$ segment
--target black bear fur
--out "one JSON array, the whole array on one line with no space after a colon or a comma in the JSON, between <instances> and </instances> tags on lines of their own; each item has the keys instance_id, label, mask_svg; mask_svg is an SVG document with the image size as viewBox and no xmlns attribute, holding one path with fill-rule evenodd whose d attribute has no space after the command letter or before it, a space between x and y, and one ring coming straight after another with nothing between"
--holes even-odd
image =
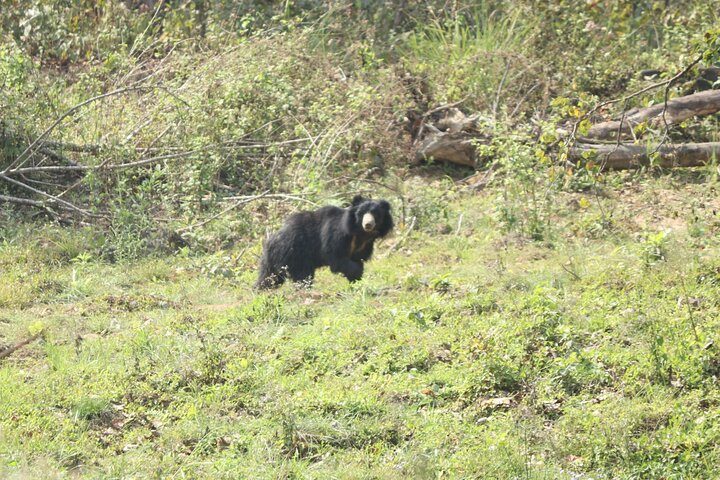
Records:
<instances>
[{"instance_id":1,"label":"black bear fur","mask_svg":"<svg viewBox=\"0 0 720 480\"><path fill-rule=\"evenodd\" d=\"M351 206L345 209L333 206L326 206L314 211L301 212L291 215L281 229L269 237L265 244L256 287L263 289L279 287L287 278L308 285L312 283L315 271L318 267L329 266L332 273L342 273L351 283L361 279L364 271L364 262L370 259L376 239L385 237L393 228L393 223L388 202L384 200L374 201L358 195L353 198ZM366 223L367 231L363 224L365 218Z\"/></svg>"}]
</instances>

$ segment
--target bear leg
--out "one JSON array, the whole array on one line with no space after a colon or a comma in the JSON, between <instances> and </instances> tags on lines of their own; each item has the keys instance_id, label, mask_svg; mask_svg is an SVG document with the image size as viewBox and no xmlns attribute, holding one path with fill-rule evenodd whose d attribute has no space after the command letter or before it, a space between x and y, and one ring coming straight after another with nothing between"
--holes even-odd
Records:
<instances>
[{"instance_id":1,"label":"bear leg","mask_svg":"<svg viewBox=\"0 0 720 480\"><path fill-rule=\"evenodd\" d=\"M280 273L276 273L266 270L262 270L255 285L256 288L261 289L271 289L280 287L285 281L287 276L285 271L281 271Z\"/></svg>"},{"instance_id":2,"label":"bear leg","mask_svg":"<svg viewBox=\"0 0 720 480\"><path fill-rule=\"evenodd\" d=\"M291 270L289 271L290 277L293 281L297 285L301 287L308 287L312 286L313 281L314 277L314 268L303 267L305 268Z\"/></svg>"},{"instance_id":3,"label":"bear leg","mask_svg":"<svg viewBox=\"0 0 720 480\"><path fill-rule=\"evenodd\" d=\"M330 265L330 268L333 273L341 273L352 283L361 279L364 271L364 267L362 263L347 259L340 259Z\"/></svg>"}]
</instances>

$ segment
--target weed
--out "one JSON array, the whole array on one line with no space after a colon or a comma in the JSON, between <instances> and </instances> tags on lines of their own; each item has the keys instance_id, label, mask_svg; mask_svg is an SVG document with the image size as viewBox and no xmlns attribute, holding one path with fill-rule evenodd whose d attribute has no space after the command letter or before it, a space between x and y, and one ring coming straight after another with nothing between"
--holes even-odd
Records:
<instances>
[{"instance_id":1,"label":"weed","mask_svg":"<svg viewBox=\"0 0 720 480\"><path fill-rule=\"evenodd\" d=\"M75 421L80 420L90 421L95 421L109 414L110 410L110 402L107 400L100 397L83 397L76 400L71 408L72 417Z\"/></svg>"},{"instance_id":2,"label":"weed","mask_svg":"<svg viewBox=\"0 0 720 480\"><path fill-rule=\"evenodd\" d=\"M640 238L639 245L640 257L645 267L649 267L661 261L665 261L667 254L667 246L669 238L668 233L664 231L659 231L661 232L649 233Z\"/></svg>"}]
</instances>

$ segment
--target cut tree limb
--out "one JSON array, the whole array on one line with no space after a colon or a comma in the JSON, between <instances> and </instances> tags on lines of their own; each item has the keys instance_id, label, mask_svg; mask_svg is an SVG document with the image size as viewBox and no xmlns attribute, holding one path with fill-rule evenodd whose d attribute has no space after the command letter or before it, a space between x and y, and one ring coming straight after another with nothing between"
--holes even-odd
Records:
<instances>
[{"instance_id":1,"label":"cut tree limb","mask_svg":"<svg viewBox=\"0 0 720 480\"><path fill-rule=\"evenodd\" d=\"M586 145L580 144L570 150L570 158L575 161L585 158L588 152L594 153L593 157L603 170L619 170L636 169L644 166L655 165L663 168L682 167L694 167L706 165L714 159L720 158L720 142L711 142L707 143L692 143L675 145L669 144L659 146L633 145ZM650 155L657 150L655 159L651 161Z\"/></svg>"},{"instance_id":2,"label":"cut tree limb","mask_svg":"<svg viewBox=\"0 0 720 480\"><path fill-rule=\"evenodd\" d=\"M419 162L430 158L441 161L445 161L457 164L471 167L475 167L475 150L472 139L467 134L460 132L456 133L452 132L439 132L428 136L421 142L416 151L416 158Z\"/></svg>"},{"instance_id":3,"label":"cut tree limb","mask_svg":"<svg viewBox=\"0 0 720 480\"><path fill-rule=\"evenodd\" d=\"M0 195L0 202L7 203L12 203L30 206L42 208L46 207L44 203L40 201L29 199L16 197L12 196Z\"/></svg>"},{"instance_id":4,"label":"cut tree limb","mask_svg":"<svg viewBox=\"0 0 720 480\"><path fill-rule=\"evenodd\" d=\"M456 103L435 108L424 114L413 145L415 149L415 157L417 162L430 159L472 167L476 166L476 153L474 143L482 137L477 130L479 115L466 116L462 111L455 107ZM435 118L432 124L428 122L437 114L444 111L442 118Z\"/></svg>"},{"instance_id":5,"label":"cut tree limb","mask_svg":"<svg viewBox=\"0 0 720 480\"><path fill-rule=\"evenodd\" d=\"M665 121L669 124L676 124L693 117L709 115L720 111L720 90L710 90L668 100L665 112ZM603 122L591 127L585 137L589 139L616 139L618 131L623 135L630 135L633 127L648 120L652 126L658 127L664 125L662 116L665 103L660 103L647 108L632 110L625 115L621 125L621 121L613 121Z\"/></svg>"}]
</instances>

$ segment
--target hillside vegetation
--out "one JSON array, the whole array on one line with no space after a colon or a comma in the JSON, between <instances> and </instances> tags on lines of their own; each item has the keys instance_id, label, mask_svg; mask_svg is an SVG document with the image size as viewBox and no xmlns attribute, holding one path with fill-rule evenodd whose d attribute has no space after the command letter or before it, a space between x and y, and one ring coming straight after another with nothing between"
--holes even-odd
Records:
<instances>
[{"instance_id":1,"label":"hillside vegetation","mask_svg":"<svg viewBox=\"0 0 720 480\"><path fill-rule=\"evenodd\" d=\"M625 112L715 87L720 48L717 9L709 2L491 2L328 2L88 1L10 0L0 12L0 477L23 478L712 478L720 461L720 337L720 204L717 161L689 170L659 168L656 145L720 141L718 113L670 124L641 123L630 131L636 145L647 145L649 163L632 171L604 171L602 158L569 156L573 142L601 121L624 118ZM264 238L295 211L331 204L345 207L357 192L391 202L396 234L380 243L357 284L322 269L311 289L287 285L272 293L252 290ZM472 118L473 169L415 155L419 139L453 108Z\"/></svg>"}]
</instances>

